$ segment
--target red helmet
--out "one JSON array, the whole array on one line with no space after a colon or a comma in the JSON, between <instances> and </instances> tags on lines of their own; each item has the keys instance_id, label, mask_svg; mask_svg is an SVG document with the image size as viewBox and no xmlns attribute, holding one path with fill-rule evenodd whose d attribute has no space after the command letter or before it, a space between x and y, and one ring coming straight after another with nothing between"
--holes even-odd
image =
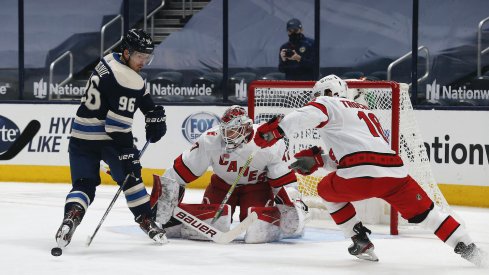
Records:
<instances>
[{"instance_id":1,"label":"red helmet","mask_svg":"<svg viewBox=\"0 0 489 275\"><path fill-rule=\"evenodd\" d=\"M235 149L241 145L246 139L249 135L253 131L252 120L248 117L247 112L243 107L237 105L233 105L226 110L221 118L220 125L220 131L223 139L226 145L227 151L231 151Z\"/></svg>"}]
</instances>

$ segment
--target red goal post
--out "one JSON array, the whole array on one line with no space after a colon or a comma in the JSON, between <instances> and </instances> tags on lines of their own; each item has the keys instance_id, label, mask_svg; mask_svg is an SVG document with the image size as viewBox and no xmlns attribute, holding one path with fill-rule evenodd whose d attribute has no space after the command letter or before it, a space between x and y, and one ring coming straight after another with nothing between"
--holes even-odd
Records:
<instances>
[{"instance_id":1,"label":"red goal post","mask_svg":"<svg viewBox=\"0 0 489 275\"><path fill-rule=\"evenodd\" d=\"M348 80L348 89L357 89L359 96L356 101L368 106L377 116L383 127L392 149L400 155L408 169L411 176L416 179L432 199L443 208L448 206L432 175L423 141L418 129L408 92L408 86L391 81L366 81ZM278 114L286 114L305 105L312 97L312 88L316 82L312 81L269 81L258 80L251 83L248 88L248 113L255 123L261 123ZM286 139L289 160L290 162L294 153L314 145L322 145L315 129L306 129L292 137ZM312 204L317 204L311 200L318 197L315 188L319 180L331 171L315 172L315 173L306 177L298 175L299 189L303 195L308 197ZM389 223L391 234L397 235L399 226L398 213L391 207Z\"/></svg>"}]
</instances>

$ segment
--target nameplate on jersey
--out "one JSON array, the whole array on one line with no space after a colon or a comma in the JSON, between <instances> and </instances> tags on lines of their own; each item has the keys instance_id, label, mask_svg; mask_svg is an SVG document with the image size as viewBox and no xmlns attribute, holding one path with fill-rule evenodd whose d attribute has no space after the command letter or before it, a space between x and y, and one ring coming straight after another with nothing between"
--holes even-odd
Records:
<instances>
[{"instance_id":1,"label":"nameplate on jersey","mask_svg":"<svg viewBox=\"0 0 489 275\"><path fill-rule=\"evenodd\" d=\"M103 62L99 62L95 68L95 70L99 75L101 77L106 74L110 74L110 73L108 69L104 64Z\"/></svg>"}]
</instances>

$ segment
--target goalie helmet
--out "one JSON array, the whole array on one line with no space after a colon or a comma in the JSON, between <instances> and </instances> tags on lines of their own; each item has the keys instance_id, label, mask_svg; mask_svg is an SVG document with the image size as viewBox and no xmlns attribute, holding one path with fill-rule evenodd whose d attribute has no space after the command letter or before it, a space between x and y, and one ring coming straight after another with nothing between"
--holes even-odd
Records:
<instances>
[{"instance_id":1,"label":"goalie helmet","mask_svg":"<svg viewBox=\"0 0 489 275\"><path fill-rule=\"evenodd\" d=\"M221 118L220 124L219 128L224 142L226 146L226 150L229 152L239 147L253 131L252 120L248 116L247 111L242 107L237 105L233 105L226 110Z\"/></svg>"},{"instance_id":2,"label":"goalie helmet","mask_svg":"<svg viewBox=\"0 0 489 275\"><path fill-rule=\"evenodd\" d=\"M336 75L331 74L323 78L316 82L313 88L313 93L314 97L323 96L329 96L346 98L350 99L348 96L348 88L347 83Z\"/></svg>"}]
</instances>

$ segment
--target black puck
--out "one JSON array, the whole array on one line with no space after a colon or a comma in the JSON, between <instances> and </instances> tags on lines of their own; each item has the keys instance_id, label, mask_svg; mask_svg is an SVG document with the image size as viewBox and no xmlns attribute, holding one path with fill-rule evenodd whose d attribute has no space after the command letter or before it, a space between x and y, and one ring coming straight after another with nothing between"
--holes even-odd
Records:
<instances>
[{"instance_id":1,"label":"black puck","mask_svg":"<svg viewBox=\"0 0 489 275\"><path fill-rule=\"evenodd\" d=\"M61 256L62 254L62 249L58 247L54 247L53 249L52 247L51 253L52 255L58 257L56 256Z\"/></svg>"}]
</instances>

